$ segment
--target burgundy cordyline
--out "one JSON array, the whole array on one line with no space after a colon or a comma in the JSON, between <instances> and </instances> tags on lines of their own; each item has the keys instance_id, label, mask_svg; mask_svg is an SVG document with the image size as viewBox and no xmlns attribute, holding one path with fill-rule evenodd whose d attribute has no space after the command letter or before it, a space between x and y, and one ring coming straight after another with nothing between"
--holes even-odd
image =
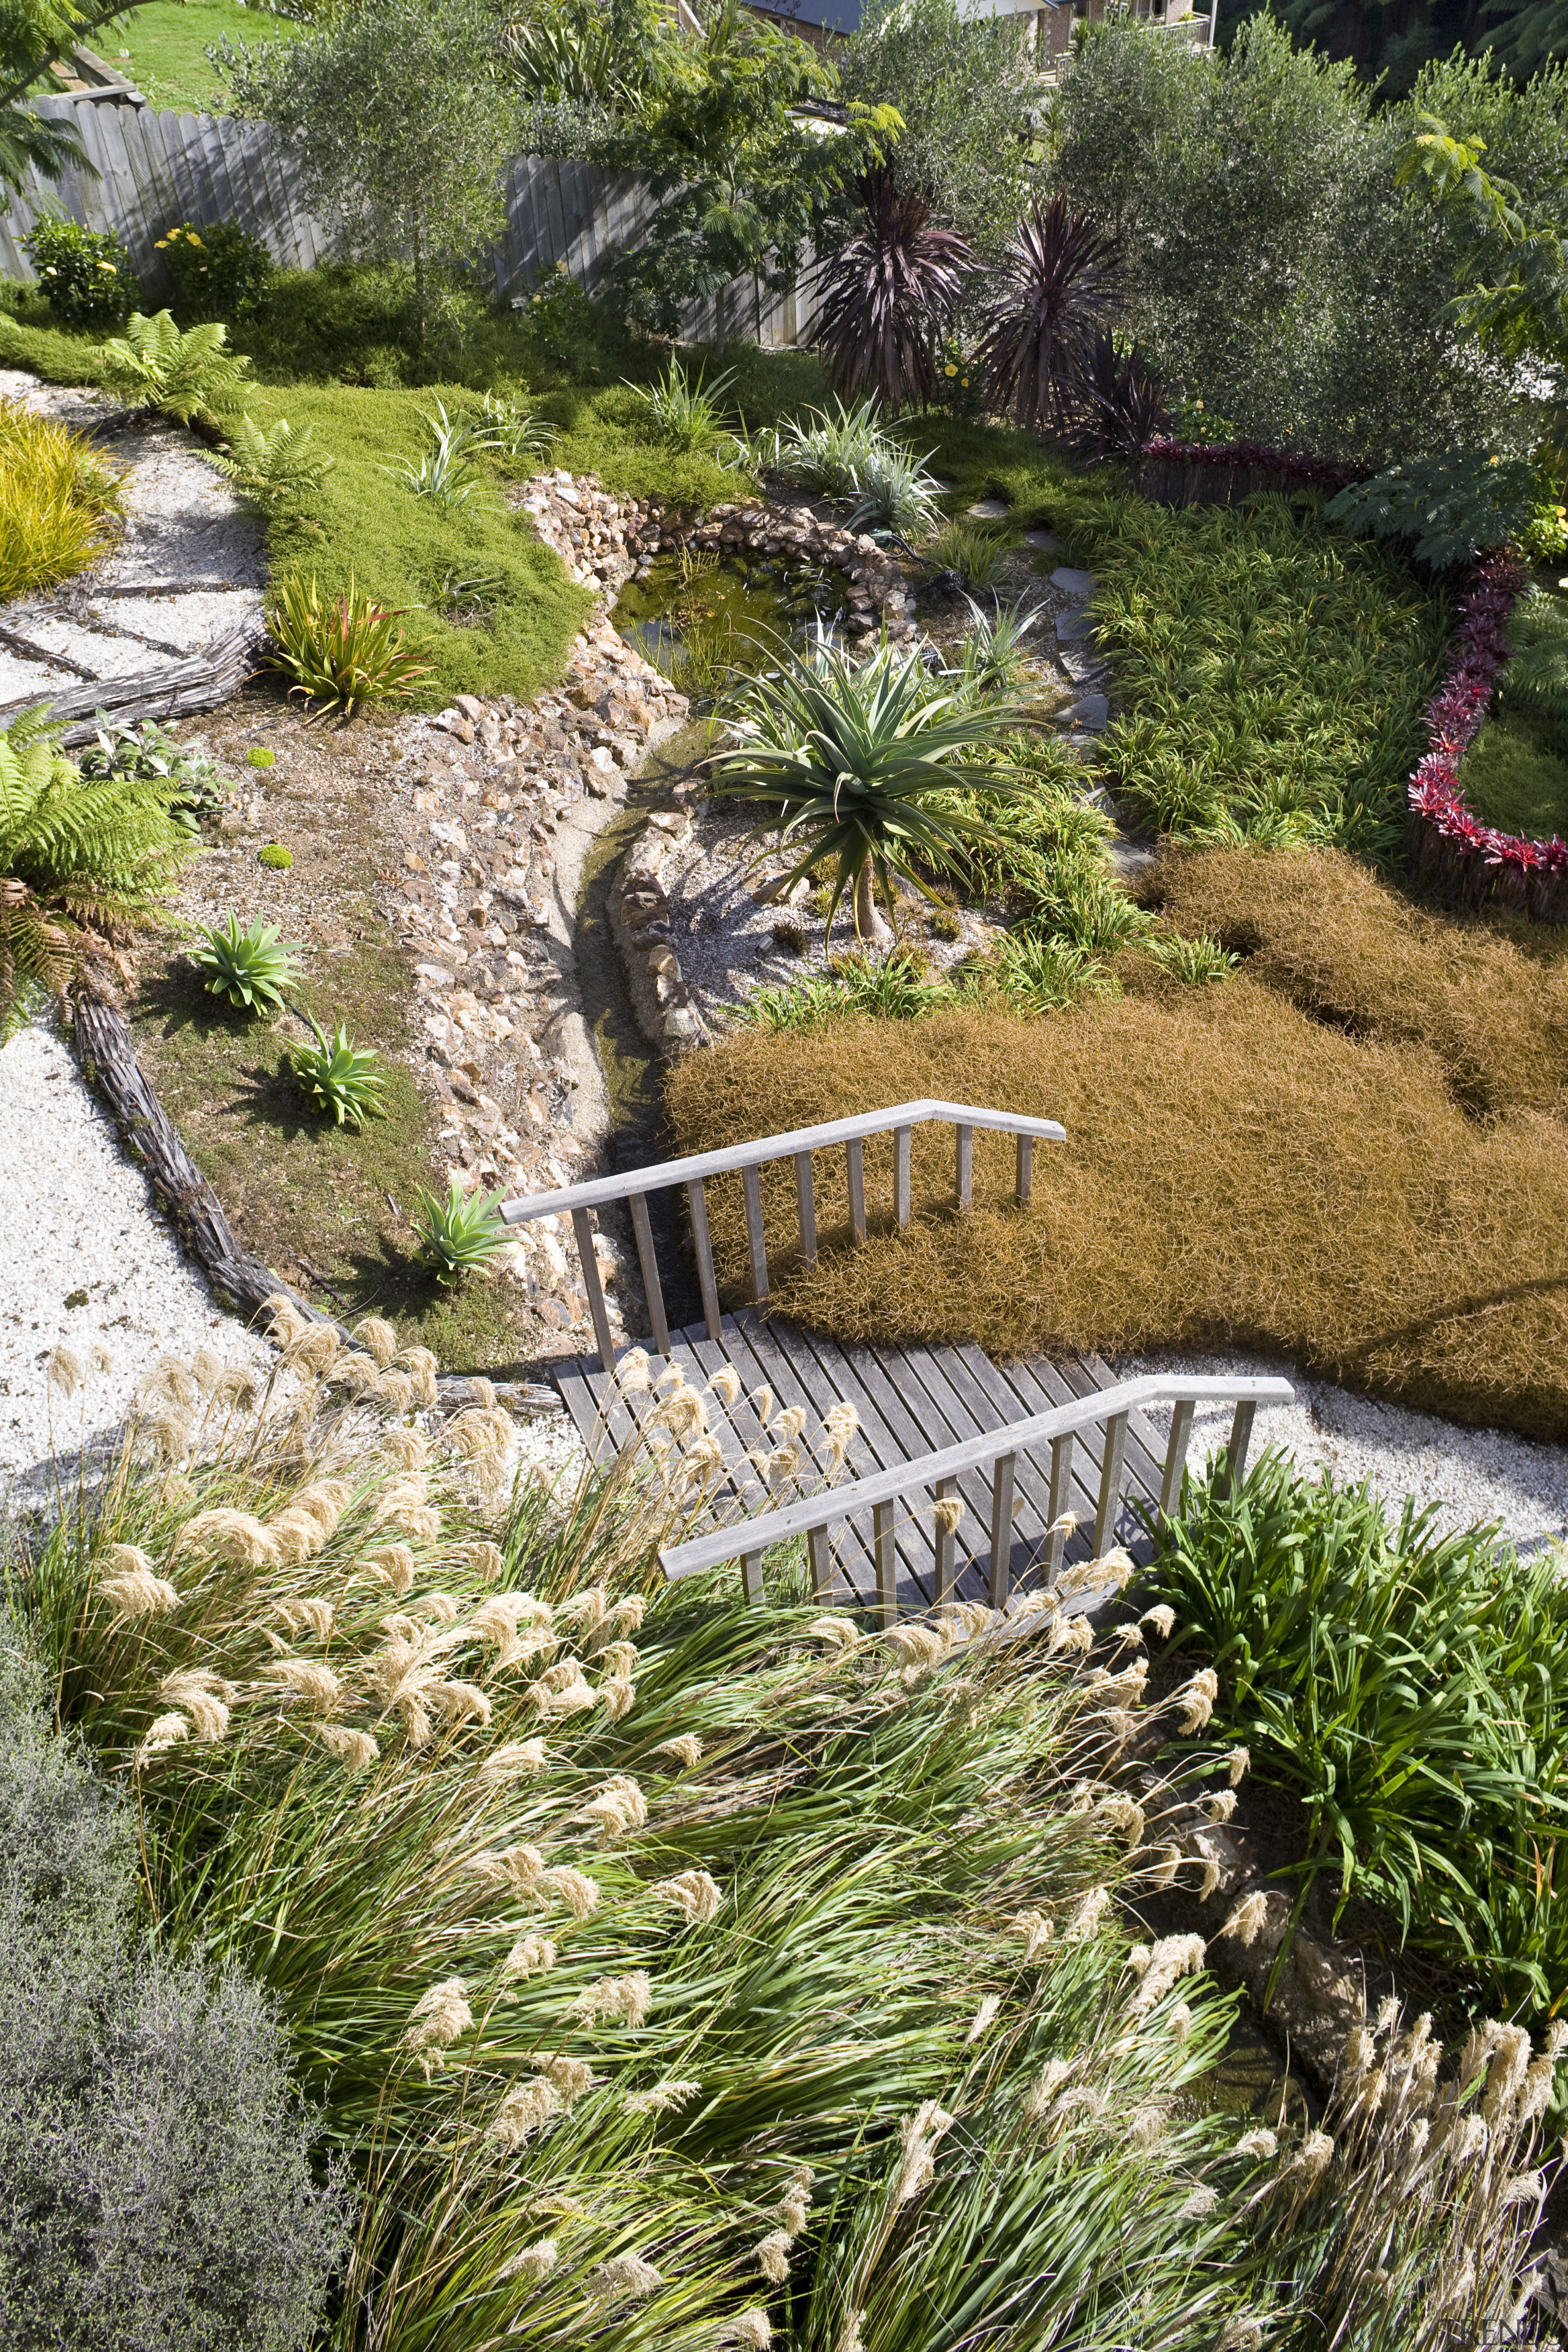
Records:
<instances>
[{"instance_id":1,"label":"burgundy cordyline","mask_svg":"<svg viewBox=\"0 0 1568 2352\"><path fill-rule=\"evenodd\" d=\"M1410 809L1462 854L1521 875L1568 875L1568 845L1558 836L1546 843L1507 834L1481 824L1470 811L1459 779L1462 756L1480 729L1510 650L1506 632L1509 616L1528 579L1524 567L1505 553L1484 558L1472 572L1446 681L1426 707L1426 721L1432 747L1417 763L1407 787Z\"/></svg>"}]
</instances>

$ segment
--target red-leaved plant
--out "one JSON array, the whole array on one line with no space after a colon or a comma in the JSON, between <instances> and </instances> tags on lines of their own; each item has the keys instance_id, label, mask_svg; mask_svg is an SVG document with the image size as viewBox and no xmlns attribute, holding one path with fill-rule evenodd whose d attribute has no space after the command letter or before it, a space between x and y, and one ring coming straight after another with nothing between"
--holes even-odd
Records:
<instances>
[{"instance_id":1,"label":"red-leaved plant","mask_svg":"<svg viewBox=\"0 0 1568 2352\"><path fill-rule=\"evenodd\" d=\"M818 269L819 301L814 335L827 362L832 388L845 402L874 396L890 410L930 404L937 394L936 351L975 264L971 248L961 234L933 224L933 206L920 191L899 188L886 168L865 174L856 188L864 219L844 244L825 257Z\"/></svg>"},{"instance_id":2,"label":"red-leaved plant","mask_svg":"<svg viewBox=\"0 0 1568 2352\"><path fill-rule=\"evenodd\" d=\"M986 373L996 407L1011 409L1017 424L1028 429L1062 429L1081 408L1081 385L1114 301L1115 241L1092 217L1058 194L1043 205L1036 198L1009 244L977 358Z\"/></svg>"}]
</instances>

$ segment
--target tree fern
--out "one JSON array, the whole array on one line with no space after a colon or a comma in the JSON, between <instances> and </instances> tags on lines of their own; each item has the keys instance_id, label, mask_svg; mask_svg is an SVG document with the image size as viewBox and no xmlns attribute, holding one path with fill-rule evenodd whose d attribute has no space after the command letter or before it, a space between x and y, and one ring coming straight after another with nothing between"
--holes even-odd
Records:
<instances>
[{"instance_id":1,"label":"tree fern","mask_svg":"<svg viewBox=\"0 0 1568 2352\"><path fill-rule=\"evenodd\" d=\"M91 932L140 927L151 920L192 844L169 814L167 783L163 780L126 777L89 780L60 751L41 706L17 719L0 736L0 1009L11 1003L19 980L29 975L54 988L65 984Z\"/></svg>"},{"instance_id":2,"label":"tree fern","mask_svg":"<svg viewBox=\"0 0 1568 2352\"><path fill-rule=\"evenodd\" d=\"M1554 725L1568 722L1568 604L1541 588L1531 588L1513 610L1509 630L1511 656L1502 679L1507 701Z\"/></svg>"},{"instance_id":3,"label":"tree fern","mask_svg":"<svg viewBox=\"0 0 1568 2352\"><path fill-rule=\"evenodd\" d=\"M188 425L195 415L235 406L245 394L241 380L250 363L248 358L226 349L226 327L221 322L201 323L182 334L168 309L150 317L138 311L131 316L123 336L109 339L102 347L104 383L139 411L163 414Z\"/></svg>"},{"instance_id":4,"label":"tree fern","mask_svg":"<svg viewBox=\"0 0 1568 2352\"><path fill-rule=\"evenodd\" d=\"M269 432L264 432L249 415L241 415L233 441L207 460L231 480L247 502L269 514L319 489L335 461L330 452L315 447L313 425L308 423L297 433L287 419L279 419Z\"/></svg>"}]
</instances>

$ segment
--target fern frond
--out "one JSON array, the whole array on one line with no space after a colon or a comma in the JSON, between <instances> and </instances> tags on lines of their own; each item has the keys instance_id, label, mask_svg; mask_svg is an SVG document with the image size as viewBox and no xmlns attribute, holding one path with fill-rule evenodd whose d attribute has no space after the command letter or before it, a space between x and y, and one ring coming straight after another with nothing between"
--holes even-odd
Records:
<instances>
[{"instance_id":1,"label":"fern frond","mask_svg":"<svg viewBox=\"0 0 1568 2352\"><path fill-rule=\"evenodd\" d=\"M187 425L196 415L235 406L245 392L242 378L251 363L247 356L231 352L226 346L227 329L223 322L205 322L182 333L167 309L153 316L133 312L122 337L110 338L102 347L103 381L112 391L142 410L162 413Z\"/></svg>"},{"instance_id":2,"label":"fern frond","mask_svg":"<svg viewBox=\"0 0 1568 2352\"><path fill-rule=\"evenodd\" d=\"M1544 591L1534 587L1515 605L1508 633L1512 654L1502 676L1503 699L1552 720L1568 719L1568 606Z\"/></svg>"},{"instance_id":3,"label":"fern frond","mask_svg":"<svg viewBox=\"0 0 1568 2352\"><path fill-rule=\"evenodd\" d=\"M266 513L317 490L336 461L329 451L316 448L314 425L308 423L297 433L287 419L280 419L265 434L249 415L241 415L234 439L222 452L208 455L207 462L234 483L243 498Z\"/></svg>"}]
</instances>

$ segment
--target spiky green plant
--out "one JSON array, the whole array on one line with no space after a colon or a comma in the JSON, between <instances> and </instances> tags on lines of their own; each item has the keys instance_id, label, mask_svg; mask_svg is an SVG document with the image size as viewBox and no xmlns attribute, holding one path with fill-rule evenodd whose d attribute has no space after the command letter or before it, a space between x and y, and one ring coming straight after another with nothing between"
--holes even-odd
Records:
<instances>
[{"instance_id":1,"label":"spiky green plant","mask_svg":"<svg viewBox=\"0 0 1568 2352\"><path fill-rule=\"evenodd\" d=\"M154 919L193 843L169 814L167 786L156 779L125 775L89 782L61 751L42 706L16 719L0 735L0 1008L11 1005L19 982L31 979L54 989L64 985L95 934L142 928Z\"/></svg>"},{"instance_id":2,"label":"spiky green plant","mask_svg":"<svg viewBox=\"0 0 1568 2352\"><path fill-rule=\"evenodd\" d=\"M560 438L559 431L500 393L486 393L481 403L484 426L490 437L491 446L504 457L514 468L533 464L544 457Z\"/></svg>"},{"instance_id":3,"label":"spiky green plant","mask_svg":"<svg viewBox=\"0 0 1568 2352\"><path fill-rule=\"evenodd\" d=\"M956 672L964 696L974 700L995 696L1013 697L1024 684L1031 658L1026 641L1043 615L1043 606L1026 607L1023 598L988 610L968 598L972 622L964 638Z\"/></svg>"},{"instance_id":4,"label":"spiky green plant","mask_svg":"<svg viewBox=\"0 0 1568 2352\"><path fill-rule=\"evenodd\" d=\"M1191 985L1205 985L1227 979L1241 962L1239 955L1224 948L1220 941L1205 935L1194 936L1151 934L1142 942L1148 953L1175 977Z\"/></svg>"},{"instance_id":5,"label":"spiky green plant","mask_svg":"<svg viewBox=\"0 0 1568 2352\"><path fill-rule=\"evenodd\" d=\"M322 715L336 709L347 719L367 700L403 698L431 667L406 646L400 610L384 607L358 586L351 571L347 590L336 595L320 591L314 573L308 582L295 570L277 588L266 610L268 634L268 665L294 680L289 690L318 705Z\"/></svg>"},{"instance_id":6,"label":"spiky green plant","mask_svg":"<svg viewBox=\"0 0 1568 2352\"><path fill-rule=\"evenodd\" d=\"M424 418L430 442L416 464L405 457L384 468L412 493L449 512L466 504L479 485L479 459L510 445L498 422L468 416L449 417L443 402L437 400L435 415Z\"/></svg>"},{"instance_id":7,"label":"spiky green plant","mask_svg":"<svg viewBox=\"0 0 1568 2352\"><path fill-rule=\"evenodd\" d=\"M501 1192L464 1194L456 1178L451 1179L446 1201L423 1187L419 1188L416 1221L420 1257L444 1284L457 1283L464 1274L481 1269L491 1263L510 1237L500 1215Z\"/></svg>"},{"instance_id":8,"label":"spiky green plant","mask_svg":"<svg viewBox=\"0 0 1568 2352\"><path fill-rule=\"evenodd\" d=\"M937 489L923 457L915 458L902 440L881 426L874 402L867 400L851 408L839 400L827 408L807 410L805 419L789 422L748 445L748 460L752 466L846 501L854 509L854 520L864 519L909 539L930 528L936 511Z\"/></svg>"},{"instance_id":9,"label":"spiky green plant","mask_svg":"<svg viewBox=\"0 0 1568 2352\"><path fill-rule=\"evenodd\" d=\"M280 941L277 928L256 917L242 931L232 909L222 926L206 929L205 946L191 951L191 961L203 977L205 991L246 1010L275 1011L283 1007L285 989L297 978L297 949Z\"/></svg>"},{"instance_id":10,"label":"spiky green plant","mask_svg":"<svg viewBox=\"0 0 1568 2352\"><path fill-rule=\"evenodd\" d=\"M315 446L315 427L310 422L297 431L286 418L279 418L269 430L264 430L248 415L241 415L233 440L220 452L209 455L208 461L232 482L245 500L263 514L275 514L318 491L336 461L328 450Z\"/></svg>"},{"instance_id":11,"label":"spiky green plant","mask_svg":"<svg viewBox=\"0 0 1568 2352\"><path fill-rule=\"evenodd\" d=\"M221 322L205 322L181 332L167 309L151 316L133 311L122 336L110 338L102 345L101 370L104 385L139 412L163 414L188 426L195 417L218 415L236 406L245 395L244 377L250 365L249 358L227 350L227 328Z\"/></svg>"},{"instance_id":12,"label":"spiky green plant","mask_svg":"<svg viewBox=\"0 0 1568 2352\"><path fill-rule=\"evenodd\" d=\"M1552 2069L1509 2028L1479 2037L1440 2096L1426 2037L1384 2018L1356 2042L1323 2131L1243 2130L1202 2090L1230 2016L1204 1977L1201 1937L1132 1947L1111 1893L1134 1896L1172 1788L1126 1785L1118 1758L1144 1675L1120 1644L1102 1671L1056 1639L1056 1612L954 1608L879 1637L806 1600L801 1570L773 1559L766 1601L746 1606L732 1574L661 1589L651 1551L679 1525L698 1444L689 1425L658 1476L590 1480L569 1500L530 1480L494 1509L510 1419L480 1397L434 1442L402 1420L434 1366L374 1323L358 1349L285 1314L281 1375L260 1403L165 1364L153 1417L100 1489L37 1533L13 1580L65 1724L135 1793L143 1902L160 1950L259 1977L291 2039L300 2079L358 2190L358 2231L333 2341L342 2352L473 2352L515 2337L563 2352L593 2324L621 2352L837 2352L854 2337L900 2352L1112 2352L1339 2343L1349 2352L1445 2352L1500 2336L1534 2218L1526 2176Z\"/></svg>"},{"instance_id":13,"label":"spiky green plant","mask_svg":"<svg viewBox=\"0 0 1568 2352\"><path fill-rule=\"evenodd\" d=\"M934 686L917 654L884 645L859 665L831 643L820 641L805 655L783 646L777 663L736 698L731 713L734 745L710 757L714 788L770 811L754 837L773 834L795 862L773 893L783 897L820 861L837 861L826 912L827 930L845 892L851 892L856 934L865 940L881 935L875 892L890 906L895 874L934 900L927 871L951 869L968 845L993 834L993 826L958 803L963 788L982 782L999 799L1020 790L998 766L972 765L972 755L992 752L1013 711L1003 700L977 709Z\"/></svg>"},{"instance_id":14,"label":"spiky green plant","mask_svg":"<svg viewBox=\"0 0 1568 2352\"><path fill-rule=\"evenodd\" d=\"M683 452L715 453L727 437L723 402L735 379L731 370L706 381L700 368L689 378L679 355L672 354L663 375L648 385L630 386L646 409L649 422L663 439Z\"/></svg>"},{"instance_id":15,"label":"spiky green plant","mask_svg":"<svg viewBox=\"0 0 1568 2352\"><path fill-rule=\"evenodd\" d=\"M965 518L942 523L920 542L917 551L921 566L931 575L952 574L963 589L980 594L994 590L1002 579L1008 551L1006 530Z\"/></svg>"},{"instance_id":16,"label":"spiky green plant","mask_svg":"<svg viewBox=\"0 0 1568 2352\"><path fill-rule=\"evenodd\" d=\"M330 1037L312 1019L313 1043L293 1050L289 1062L300 1093L314 1110L331 1115L338 1128L349 1124L358 1130L367 1120L385 1115L380 1097L385 1083L374 1049L354 1049L342 1022Z\"/></svg>"}]
</instances>

